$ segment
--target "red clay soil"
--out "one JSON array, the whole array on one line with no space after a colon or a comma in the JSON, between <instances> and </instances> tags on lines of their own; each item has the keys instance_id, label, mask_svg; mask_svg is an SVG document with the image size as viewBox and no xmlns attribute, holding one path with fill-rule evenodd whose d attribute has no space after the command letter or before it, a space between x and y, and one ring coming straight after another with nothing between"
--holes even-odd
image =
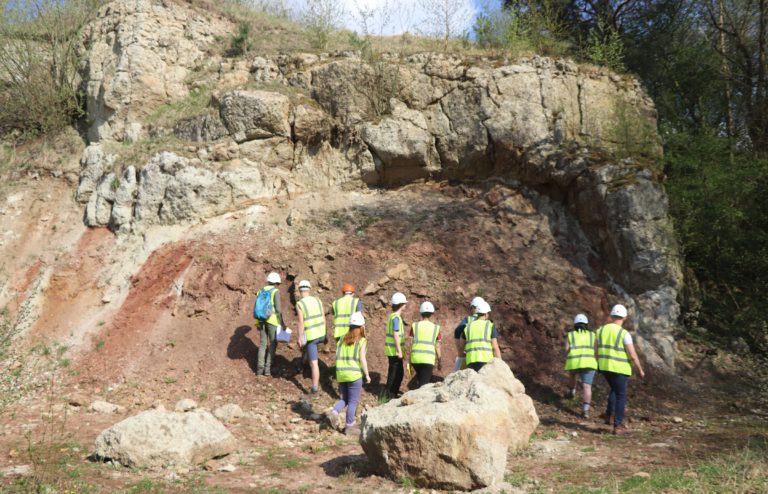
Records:
<instances>
[{"instance_id":1,"label":"red clay soil","mask_svg":"<svg viewBox=\"0 0 768 494\"><path fill-rule=\"evenodd\" d=\"M437 372L436 380L451 369L455 353L452 330L464 315L468 301L476 292L482 294L493 306L492 318L499 329L503 354L515 373L525 377L529 383L540 382L559 370L562 333L578 310L595 315L609 306L612 299L607 291L559 253L561 249L576 249L566 237L558 238L539 224L543 220L526 198L513 190L501 189L502 198L494 208L481 196L467 198L461 190L450 188L444 191L425 190L405 197L408 207L386 203L358 206L304 226L300 236L277 225L267 233L249 234L234 232L163 247L152 255L132 281L131 291L113 321L107 323L99 334L100 350L88 352L76 366L79 382L153 382L178 381L184 389L206 388L208 393L219 393L253 380L259 339L250 315L254 297L268 271L278 270L286 281L280 288L288 326L295 326L293 283L308 277L316 288L322 279L329 289L318 292L327 309L343 283L352 283L361 291L374 281L377 293L363 296L370 343L369 359L375 380L385 380L387 364L383 352L383 335L388 309L385 303L394 291L403 291L410 300L404 316L407 323L416 321L419 302L429 299L437 306L437 320L443 327L444 372ZM292 374L298 351L281 345L275 372ZM183 277L183 287L179 299L173 285ZM407 265L400 272L386 272L399 264ZM88 286L87 280L80 280L70 288ZM288 248L283 245L284 238L296 238Z\"/></svg>"},{"instance_id":2,"label":"red clay soil","mask_svg":"<svg viewBox=\"0 0 768 494\"><path fill-rule=\"evenodd\" d=\"M87 308L101 304L102 293L99 287L99 277L104 267L103 260L109 251L114 248L115 236L105 228L86 230L81 237L72 251L55 263L54 269L45 292L41 315L30 335L30 339L32 343L64 340L81 322L82 317Z\"/></svg>"}]
</instances>

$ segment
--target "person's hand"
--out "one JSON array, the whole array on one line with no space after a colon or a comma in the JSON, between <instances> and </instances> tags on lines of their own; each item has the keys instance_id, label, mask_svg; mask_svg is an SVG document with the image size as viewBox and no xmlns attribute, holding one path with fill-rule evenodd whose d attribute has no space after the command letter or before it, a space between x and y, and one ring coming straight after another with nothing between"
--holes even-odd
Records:
<instances>
[{"instance_id":1,"label":"person's hand","mask_svg":"<svg viewBox=\"0 0 768 494\"><path fill-rule=\"evenodd\" d=\"M324 338L323 344L328 344L329 340L327 334L326 334Z\"/></svg>"},{"instance_id":2,"label":"person's hand","mask_svg":"<svg viewBox=\"0 0 768 494\"><path fill-rule=\"evenodd\" d=\"M403 356L402 351L398 351L397 356L398 358L402 360L403 358Z\"/></svg>"},{"instance_id":3,"label":"person's hand","mask_svg":"<svg viewBox=\"0 0 768 494\"><path fill-rule=\"evenodd\" d=\"M645 373L643 369L641 367L639 370L640 377L643 379L645 378Z\"/></svg>"},{"instance_id":4,"label":"person's hand","mask_svg":"<svg viewBox=\"0 0 768 494\"><path fill-rule=\"evenodd\" d=\"M442 369L442 362L443 361L439 360L437 362L437 367L438 371L441 371Z\"/></svg>"},{"instance_id":5,"label":"person's hand","mask_svg":"<svg viewBox=\"0 0 768 494\"><path fill-rule=\"evenodd\" d=\"M370 375L366 375L365 378L366 384L370 384L371 382L371 380Z\"/></svg>"}]
</instances>

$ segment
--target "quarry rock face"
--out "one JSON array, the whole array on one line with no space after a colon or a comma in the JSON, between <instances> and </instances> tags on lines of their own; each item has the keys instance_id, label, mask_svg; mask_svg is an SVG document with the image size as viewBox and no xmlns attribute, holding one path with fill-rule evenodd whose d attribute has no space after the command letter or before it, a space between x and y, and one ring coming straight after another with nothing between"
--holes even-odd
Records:
<instances>
[{"instance_id":1,"label":"quarry rock face","mask_svg":"<svg viewBox=\"0 0 768 494\"><path fill-rule=\"evenodd\" d=\"M417 486L428 488L471 490L490 486L502 481L506 467L507 453L525 448L539 421L531 399L525 392L523 385L513 375L507 364L501 360L495 359L478 372L468 369L449 375L443 383L428 385L366 412L363 416L360 442L371 463L382 473L396 479L410 477Z\"/></svg>"},{"instance_id":2,"label":"quarry rock face","mask_svg":"<svg viewBox=\"0 0 768 494\"><path fill-rule=\"evenodd\" d=\"M682 279L665 192L655 177L632 160L615 156L655 159L662 155L654 105L636 79L563 60L535 56L495 66L441 54L388 55L371 64L355 53L255 56L251 61L206 57L217 37L232 32L231 25L179 4L142 0L109 2L89 29L95 40L82 73L86 84L90 144L83 154L77 199L86 206L85 222L90 226L108 226L119 234L142 230L143 225L200 221L242 207L258 199L325 189L399 185L425 179L483 180L497 177L542 190L575 215L609 275L632 310L640 337L649 343L650 363L667 368L674 366L673 330L679 314L678 294ZM208 106L199 115L185 115L169 129L149 128L147 118L164 104L183 101L195 86L190 76L199 68L209 68L204 83L214 88ZM185 150L160 151L141 162L123 163L106 149L110 142L128 143L151 130L154 137L172 136L185 142Z\"/></svg>"},{"instance_id":3,"label":"quarry rock face","mask_svg":"<svg viewBox=\"0 0 768 494\"><path fill-rule=\"evenodd\" d=\"M96 440L95 457L113 460L125 466L135 468L163 468L173 466L192 466L212 458L226 455L234 451L236 444L233 436L209 411L193 410L185 413L148 410L126 419L103 431Z\"/></svg>"}]
</instances>

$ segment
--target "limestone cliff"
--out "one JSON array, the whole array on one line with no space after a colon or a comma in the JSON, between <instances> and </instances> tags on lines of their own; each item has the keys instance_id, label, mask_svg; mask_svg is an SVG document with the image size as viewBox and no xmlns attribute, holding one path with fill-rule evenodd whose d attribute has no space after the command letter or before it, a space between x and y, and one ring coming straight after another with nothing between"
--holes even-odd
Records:
<instances>
[{"instance_id":1,"label":"limestone cliff","mask_svg":"<svg viewBox=\"0 0 768 494\"><path fill-rule=\"evenodd\" d=\"M614 285L613 289L634 301L641 340L649 341L654 350L645 353L657 366L674 366L673 329L680 313L677 298L681 278L664 189L653 175L630 158L653 158L661 155L653 105L636 79L569 62L537 57L512 61L468 59L429 53L364 59L357 53L256 56L246 61L211 56L213 45L234 28L226 21L170 1L137 0L109 2L90 29L91 46L83 74L87 89L89 147L84 151L77 197L85 205L87 226L107 226L120 233L140 232L148 225L200 220L241 208L258 199L322 189L400 185L417 180L481 180L496 178L546 194L576 217ZM193 90L211 93L206 108L164 127L148 118L167 104L187 99ZM174 142L173 152L164 148L143 162L128 162L113 144L147 141Z\"/></svg>"}]
</instances>

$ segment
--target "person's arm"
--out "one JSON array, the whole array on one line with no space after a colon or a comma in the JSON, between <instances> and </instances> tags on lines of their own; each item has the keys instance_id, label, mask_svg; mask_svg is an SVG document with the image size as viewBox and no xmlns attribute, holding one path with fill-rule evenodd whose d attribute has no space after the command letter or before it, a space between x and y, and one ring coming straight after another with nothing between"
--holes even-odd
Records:
<instances>
[{"instance_id":1,"label":"person's arm","mask_svg":"<svg viewBox=\"0 0 768 494\"><path fill-rule=\"evenodd\" d=\"M395 344L396 345L397 357L401 359L403 358L403 353L401 344L401 340L400 333L403 330L400 328L400 324L401 318L395 318L393 322L393 329Z\"/></svg>"},{"instance_id":2,"label":"person's arm","mask_svg":"<svg viewBox=\"0 0 768 494\"><path fill-rule=\"evenodd\" d=\"M466 318L459 323L459 324L454 331L454 339L458 357L461 358L464 356L463 350L464 346L462 342L462 338L466 325Z\"/></svg>"},{"instance_id":3,"label":"person's arm","mask_svg":"<svg viewBox=\"0 0 768 494\"><path fill-rule=\"evenodd\" d=\"M304 318L303 313L300 308L297 312L298 322L297 329L298 327L298 337L299 345L303 347L302 342L304 339Z\"/></svg>"},{"instance_id":4,"label":"person's arm","mask_svg":"<svg viewBox=\"0 0 768 494\"><path fill-rule=\"evenodd\" d=\"M645 377L645 373L642 367L637 354L634 344L625 344L625 348L630 357L638 371L642 379Z\"/></svg>"},{"instance_id":5,"label":"person's arm","mask_svg":"<svg viewBox=\"0 0 768 494\"><path fill-rule=\"evenodd\" d=\"M441 353L440 346L440 341L438 340L435 345L436 356L437 360L437 365L438 371L442 369Z\"/></svg>"},{"instance_id":6,"label":"person's arm","mask_svg":"<svg viewBox=\"0 0 768 494\"><path fill-rule=\"evenodd\" d=\"M285 328L285 326L282 312L281 307L280 295L279 290L275 289L277 290L274 297L274 310L279 324Z\"/></svg>"},{"instance_id":7,"label":"person's arm","mask_svg":"<svg viewBox=\"0 0 768 494\"><path fill-rule=\"evenodd\" d=\"M497 339L498 338L492 338L491 341L493 349L494 355L496 358L501 359L501 354Z\"/></svg>"},{"instance_id":8,"label":"person's arm","mask_svg":"<svg viewBox=\"0 0 768 494\"><path fill-rule=\"evenodd\" d=\"M367 344L364 344L360 350L360 356L362 371L363 369L366 384L370 384L371 380L368 369L367 361L366 356Z\"/></svg>"}]
</instances>

